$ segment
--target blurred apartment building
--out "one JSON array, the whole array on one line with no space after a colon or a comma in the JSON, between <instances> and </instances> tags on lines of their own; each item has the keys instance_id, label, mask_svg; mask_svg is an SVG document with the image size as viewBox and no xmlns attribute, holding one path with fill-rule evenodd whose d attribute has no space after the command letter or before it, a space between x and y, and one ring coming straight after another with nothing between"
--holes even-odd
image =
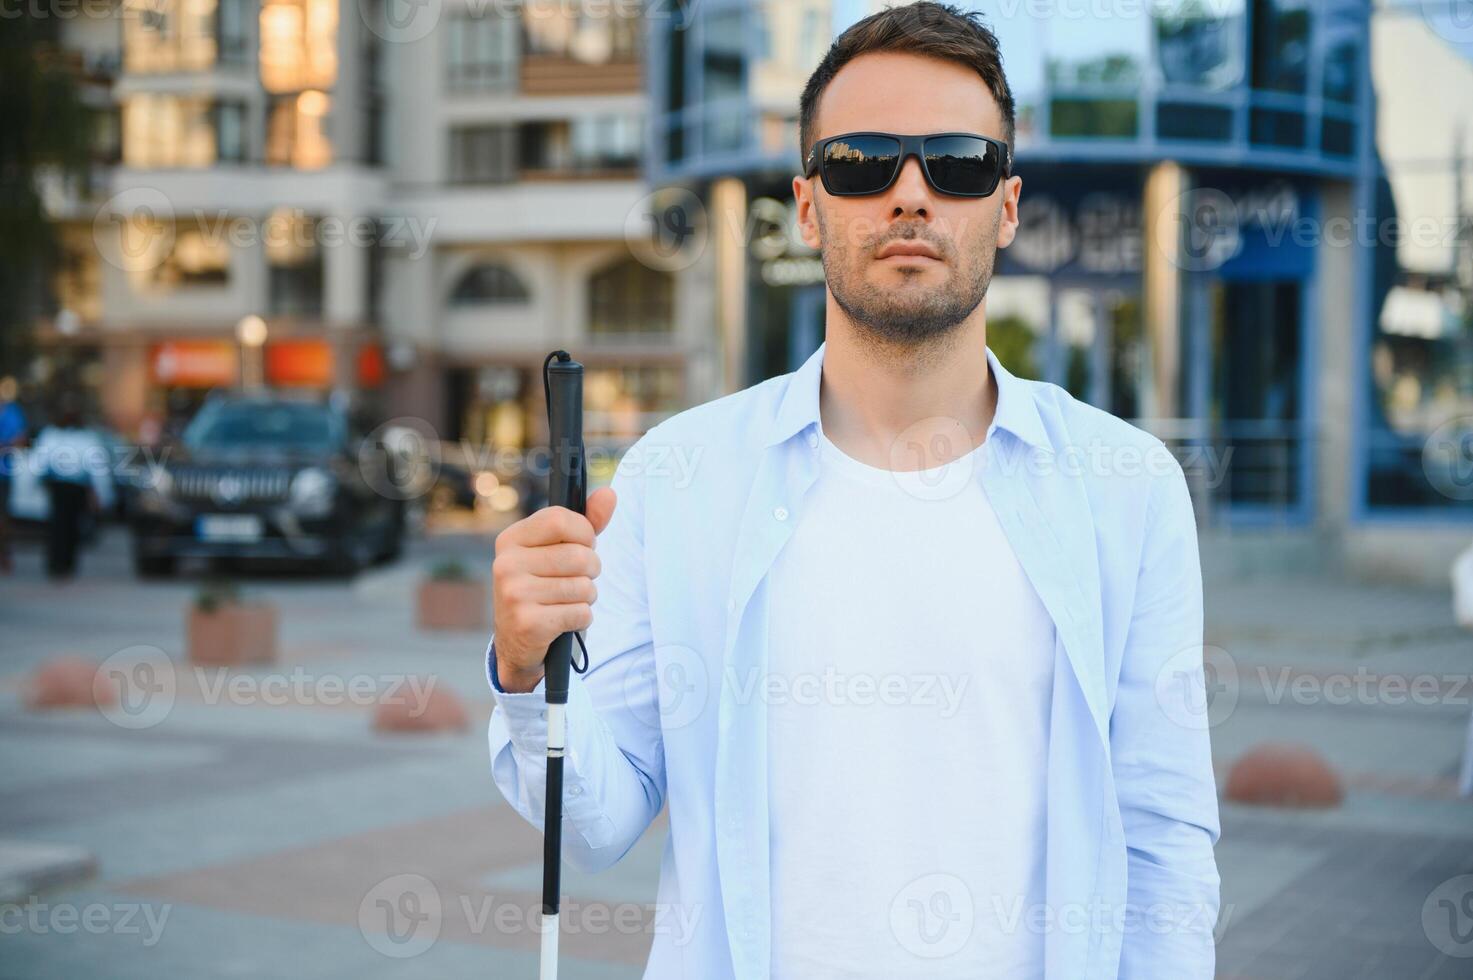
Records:
<instances>
[{"instance_id":1,"label":"blurred apartment building","mask_svg":"<svg viewBox=\"0 0 1473 980\"><path fill-rule=\"evenodd\" d=\"M57 36L102 114L98 165L88 186L54 184L47 204L63 224L63 258L52 280L53 303L37 329L36 380L52 375L88 389L110 425L131 436L149 419L185 416L211 390L247 379L310 390L350 390L377 403L378 414L422 417L444 436L516 448L535 440L541 413L540 360L553 347L573 348L588 367L590 425L622 438L715 391L693 389L706 330L676 315L680 288L673 276L635 260L625 242L625 226L641 197L645 114L642 21L634 4L599 5L463 0L418 4L387 0L129 0L56 21Z\"/></svg>"},{"instance_id":2,"label":"blurred apartment building","mask_svg":"<svg viewBox=\"0 0 1473 980\"><path fill-rule=\"evenodd\" d=\"M1243 568L1332 566L1365 575L1445 581L1450 559L1473 535L1473 274L1468 222L1473 176L1459 152L1473 145L1473 34L1440 5L1376 6L1356 0L1163 0L1149 4L966 4L982 10L997 34L1017 106L1016 172L1023 178L1020 234L999 258L988 297L989 344L1014 372L1062 384L1076 396L1154 431L1180 451L1202 516L1208 563ZM649 69L653 130L648 170L656 186L680 188L703 201L711 228L744 228L745 235L713 234L705 319L718 325L728 388L795 368L823 339L823 267L792 230L791 176L799 167L797 102L803 83L837 31L884 4L858 0L703 0L682 24L671 17L652 24Z\"/></svg>"},{"instance_id":3,"label":"blurred apartment building","mask_svg":"<svg viewBox=\"0 0 1473 980\"><path fill-rule=\"evenodd\" d=\"M822 264L792 233L790 178L798 168L797 95L835 33L878 6L873 0L705 0L644 5L543 0L133 0L110 18L70 18L58 26L96 101L113 108L97 180L52 195L69 243L52 313L38 328L43 357L87 380L118 429L254 370L273 383L374 393L389 413L425 418L446 436L512 448L537 441L540 357L563 345L589 365L590 426L619 442L670 412L794 368L823 338ZM1000 257L989 297L989 342L1016 373L1047 379L1168 439L1187 463L1213 563L1343 568L1365 575L1440 580L1473 528L1473 36L1452 5L1351 0L1161 0L1151 4L986 4L1018 103L1016 169L1024 181L1021 235ZM256 228L234 240L195 226L223 215ZM242 320L265 320L264 347L240 343Z\"/></svg>"}]
</instances>

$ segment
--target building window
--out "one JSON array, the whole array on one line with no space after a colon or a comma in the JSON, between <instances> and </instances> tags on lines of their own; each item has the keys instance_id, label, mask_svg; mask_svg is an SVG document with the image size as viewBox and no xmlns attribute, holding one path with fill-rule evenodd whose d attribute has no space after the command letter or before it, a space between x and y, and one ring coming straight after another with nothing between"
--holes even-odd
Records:
<instances>
[{"instance_id":1,"label":"building window","mask_svg":"<svg viewBox=\"0 0 1473 980\"><path fill-rule=\"evenodd\" d=\"M484 263L472 267L461 276L451 293L451 305L458 306L504 303L526 303L530 297L529 291L521 279L507 266L497 263Z\"/></svg>"},{"instance_id":2,"label":"building window","mask_svg":"<svg viewBox=\"0 0 1473 980\"><path fill-rule=\"evenodd\" d=\"M528 174L572 174L638 170L643 144L643 117L636 115L580 117L570 120L523 123L519 129L519 165Z\"/></svg>"},{"instance_id":3,"label":"building window","mask_svg":"<svg viewBox=\"0 0 1473 980\"><path fill-rule=\"evenodd\" d=\"M745 92L744 23L744 9L733 9L713 13L702 23L701 64L702 101L708 104L739 103ZM723 111L719 108L707 111L704 117L702 140L706 152L736 151L740 149L746 133L744 110Z\"/></svg>"},{"instance_id":4,"label":"building window","mask_svg":"<svg viewBox=\"0 0 1473 980\"><path fill-rule=\"evenodd\" d=\"M247 64L249 52L249 42L248 18L250 10L246 0L220 0L216 11L215 30L218 48L219 63L238 66Z\"/></svg>"},{"instance_id":5,"label":"building window","mask_svg":"<svg viewBox=\"0 0 1473 980\"><path fill-rule=\"evenodd\" d=\"M637 60L642 20L638 11L625 9L628 5L605 5L599 10L579 10L576 4L533 5L524 19L525 49L528 54L563 57L590 64Z\"/></svg>"},{"instance_id":6,"label":"building window","mask_svg":"<svg viewBox=\"0 0 1473 980\"><path fill-rule=\"evenodd\" d=\"M60 230L60 237L57 261L52 271L52 299L57 310L70 310L84 322L96 322L102 315L102 260L90 228L84 230L76 226L63 226Z\"/></svg>"},{"instance_id":7,"label":"building window","mask_svg":"<svg viewBox=\"0 0 1473 980\"><path fill-rule=\"evenodd\" d=\"M1088 19L1068 21L1050 29L1044 75L1050 92L1049 119L1051 136L1063 138L1135 138L1139 130L1138 91L1153 62L1149 24L1141 18Z\"/></svg>"},{"instance_id":8,"label":"building window","mask_svg":"<svg viewBox=\"0 0 1473 980\"><path fill-rule=\"evenodd\" d=\"M1229 89L1242 81L1244 66L1244 20L1241 0L1225 5L1215 3L1210 9L1193 0L1161 0L1150 7L1156 33L1157 55L1162 78L1168 84L1218 91Z\"/></svg>"},{"instance_id":9,"label":"building window","mask_svg":"<svg viewBox=\"0 0 1473 980\"><path fill-rule=\"evenodd\" d=\"M682 404L680 369L670 365L647 364L596 368L586 370L584 423L586 436L603 444L628 445L653 426L678 411Z\"/></svg>"},{"instance_id":10,"label":"building window","mask_svg":"<svg viewBox=\"0 0 1473 980\"><path fill-rule=\"evenodd\" d=\"M271 93L297 92L308 89L330 90L337 81L337 54L338 10L337 0L263 0L260 15L260 75L263 86Z\"/></svg>"},{"instance_id":11,"label":"building window","mask_svg":"<svg viewBox=\"0 0 1473 980\"><path fill-rule=\"evenodd\" d=\"M1311 53L1311 23L1310 0L1254 0L1252 31L1252 85L1254 89L1282 92L1302 93L1306 91Z\"/></svg>"},{"instance_id":12,"label":"building window","mask_svg":"<svg viewBox=\"0 0 1473 980\"><path fill-rule=\"evenodd\" d=\"M152 0L126 12L132 15L123 17L124 64L127 71L135 73L154 73L210 70L219 60L228 61L239 54L243 40L237 28L238 8L234 8L234 0L227 0L232 9L217 11L216 0Z\"/></svg>"},{"instance_id":13,"label":"building window","mask_svg":"<svg viewBox=\"0 0 1473 980\"><path fill-rule=\"evenodd\" d=\"M323 258L317 219L299 210L280 209L269 216L262 226L264 248L268 269L268 309L271 316L320 317L323 309Z\"/></svg>"},{"instance_id":14,"label":"building window","mask_svg":"<svg viewBox=\"0 0 1473 980\"><path fill-rule=\"evenodd\" d=\"M216 137L216 153L218 161L227 162L242 162L246 160L245 119L245 104L238 102L219 102L214 105L214 114Z\"/></svg>"},{"instance_id":15,"label":"building window","mask_svg":"<svg viewBox=\"0 0 1473 980\"><path fill-rule=\"evenodd\" d=\"M452 182L464 184L509 182L516 178L516 130L508 125L483 125L453 128L450 133L449 178Z\"/></svg>"},{"instance_id":16,"label":"building window","mask_svg":"<svg viewBox=\"0 0 1473 980\"><path fill-rule=\"evenodd\" d=\"M1302 501L1301 460L1307 448L1302 425L1299 373L1301 354L1300 285L1297 281L1227 282L1212 286L1209 301L1212 320L1210 328L1214 367L1209 409L1225 468L1223 482L1214 490L1220 502L1232 506L1257 506L1280 514L1298 509Z\"/></svg>"},{"instance_id":17,"label":"building window","mask_svg":"<svg viewBox=\"0 0 1473 980\"><path fill-rule=\"evenodd\" d=\"M208 229L195 225L182 224L174 226L171 245L161 262L148 274L150 286L162 291L171 291L180 288L225 286L229 281L230 248L220 229ZM157 229L144 228L140 223L132 222L124 226L125 234L131 231L156 237L159 233Z\"/></svg>"},{"instance_id":18,"label":"building window","mask_svg":"<svg viewBox=\"0 0 1473 980\"><path fill-rule=\"evenodd\" d=\"M489 12L479 17L468 13L453 17L446 34L446 84L449 89L460 91L510 91L516 88L518 80L518 23L513 19Z\"/></svg>"},{"instance_id":19,"label":"building window","mask_svg":"<svg viewBox=\"0 0 1473 980\"><path fill-rule=\"evenodd\" d=\"M1367 435L1367 502L1372 509L1416 508L1468 511L1473 493L1473 389L1473 310L1454 281L1444 275L1403 274L1380 304L1371 351L1370 425Z\"/></svg>"},{"instance_id":20,"label":"building window","mask_svg":"<svg viewBox=\"0 0 1473 980\"><path fill-rule=\"evenodd\" d=\"M245 159L244 106L237 102L212 102L205 98L149 94L128 96L123 109L123 160L126 166L138 168L183 168L208 167L220 161L240 161Z\"/></svg>"},{"instance_id":21,"label":"building window","mask_svg":"<svg viewBox=\"0 0 1473 980\"><path fill-rule=\"evenodd\" d=\"M630 257L621 259L593 275L590 281L589 329L592 334L646 334L669 333L674 329L674 297L673 278L667 273L653 269Z\"/></svg>"},{"instance_id":22,"label":"building window","mask_svg":"<svg viewBox=\"0 0 1473 980\"><path fill-rule=\"evenodd\" d=\"M333 159L332 145L327 133L326 121L331 108L331 96L319 91L307 91L298 94L272 97L268 108L265 159L268 165L291 167L304 170L320 169L331 164Z\"/></svg>"}]
</instances>

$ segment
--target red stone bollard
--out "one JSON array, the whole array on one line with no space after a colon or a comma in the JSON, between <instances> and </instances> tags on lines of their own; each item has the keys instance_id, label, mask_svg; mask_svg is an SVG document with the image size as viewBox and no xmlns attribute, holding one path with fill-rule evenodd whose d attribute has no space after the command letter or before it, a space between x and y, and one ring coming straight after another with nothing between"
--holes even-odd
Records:
<instances>
[{"instance_id":1,"label":"red stone bollard","mask_svg":"<svg viewBox=\"0 0 1473 980\"><path fill-rule=\"evenodd\" d=\"M277 660L278 613L275 606L266 602L226 603L208 611L194 606L189 610L186 626L186 648L189 661L194 664L213 666L232 666L271 663Z\"/></svg>"},{"instance_id":2,"label":"red stone bollard","mask_svg":"<svg viewBox=\"0 0 1473 980\"><path fill-rule=\"evenodd\" d=\"M24 699L26 707L34 710L77 707L109 706L117 703L118 693L113 682L99 671L99 664L79 657L67 656L45 662L33 672L26 686Z\"/></svg>"},{"instance_id":3,"label":"red stone bollard","mask_svg":"<svg viewBox=\"0 0 1473 980\"><path fill-rule=\"evenodd\" d=\"M466 731L469 726L468 716L461 700L451 691L429 682L420 685L402 684L384 694L375 709L373 727L375 731L387 733L425 733Z\"/></svg>"},{"instance_id":4,"label":"red stone bollard","mask_svg":"<svg viewBox=\"0 0 1473 980\"><path fill-rule=\"evenodd\" d=\"M1236 802L1259 805L1307 808L1337 807L1345 796L1339 778L1322 756L1306 746L1284 743L1266 743L1250 749L1230 769L1225 792L1226 799Z\"/></svg>"}]
</instances>

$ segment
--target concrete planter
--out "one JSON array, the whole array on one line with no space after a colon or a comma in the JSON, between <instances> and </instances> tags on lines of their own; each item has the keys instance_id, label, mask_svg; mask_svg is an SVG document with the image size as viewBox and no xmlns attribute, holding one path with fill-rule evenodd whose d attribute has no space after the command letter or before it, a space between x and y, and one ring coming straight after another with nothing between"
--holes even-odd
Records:
<instances>
[{"instance_id":1,"label":"concrete planter","mask_svg":"<svg viewBox=\"0 0 1473 980\"><path fill-rule=\"evenodd\" d=\"M479 580L461 580L429 579L420 584L417 596L417 623L421 629L438 630L483 631L488 626L489 591L487 583Z\"/></svg>"},{"instance_id":2,"label":"concrete planter","mask_svg":"<svg viewBox=\"0 0 1473 980\"><path fill-rule=\"evenodd\" d=\"M194 664L218 666L271 663L277 660L278 613L275 606L263 602L224 603L207 610L192 606L187 623L187 648L189 661Z\"/></svg>"}]
</instances>

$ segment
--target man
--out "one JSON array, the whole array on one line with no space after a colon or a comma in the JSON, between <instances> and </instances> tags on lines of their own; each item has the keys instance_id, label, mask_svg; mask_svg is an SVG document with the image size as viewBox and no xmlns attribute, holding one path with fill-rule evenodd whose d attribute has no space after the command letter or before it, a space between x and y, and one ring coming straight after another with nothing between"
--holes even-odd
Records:
<instances>
[{"instance_id":1,"label":"man","mask_svg":"<svg viewBox=\"0 0 1473 980\"><path fill-rule=\"evenodd\" d=\"M1013 378L986 350L986 292L996 254L1016 235L1022 182L1010 167L1014 108L993 35L971 13L923 3L871 15L839 37L809 82L800 107L805 173L792 182L803 238L822 251L828 289L825 344L797 371L678 415L651 430L623 459L611 487L590 495L586 518L558 508L542 510L502 532L493 568L496 629L488 664L497 704L490 727L493 779L534 825L542 820L546 728L540 679L545 648L559 632L585 628L591 664L569 692L564 834L569 861L590 871L614 864L668 804L669 828L646 978L1155 978L1201 980L1213 976L1218 819L1203 705L1201 584L1193 512L1181 469L1157 440L1049 385Z\"/></svg>"},{"instance_id":2,"label":"man","mask_svg":"<svg viewBox=\"0 0 1473 980\"><path fill-rule=\"evenodd\" d=\"M99 514L101 495L105 490L108 460L106 448L94 431L84 425L79 398L74 393L66 392L60 398L55 421L41 430L35 442L33 455L37 465L41 467L49 503L47 526L47 574L53 580L70 579L76 574L78 551L83 541L86 522Z\"/></svg>"}]
</instances>

